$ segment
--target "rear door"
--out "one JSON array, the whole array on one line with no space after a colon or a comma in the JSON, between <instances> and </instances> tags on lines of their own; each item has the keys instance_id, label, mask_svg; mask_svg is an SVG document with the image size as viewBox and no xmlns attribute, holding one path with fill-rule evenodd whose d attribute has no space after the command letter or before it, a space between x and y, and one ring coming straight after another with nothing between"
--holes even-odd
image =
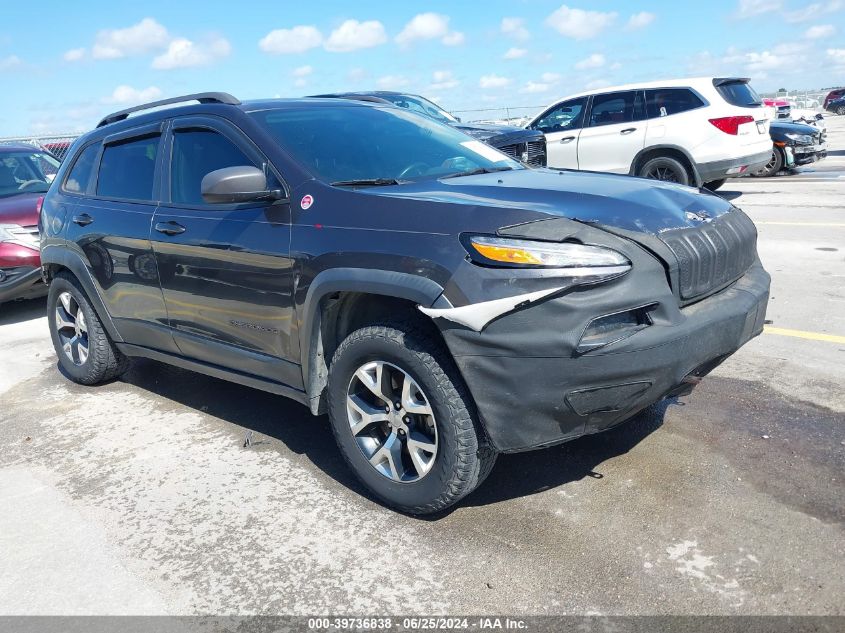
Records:
<instances>
[{"instance_id":1,"label":"rear door","mask_svg":"<svg viewBox=\"0 0 845 633\"><path fill-rule=\"evenodd\" d=\"M162 126L155 124L123 131L85 148L80 152L62 185L63 192L73 201L66 237L75 244L87 265L99 293L120 334L128 343L168 351L176 350L167 322L167 317L150 240L150 226L158 200L160 188Z\"/></svg>"},{"instance_id":2,"label":"rear door","mask_svg":"<svg viewBox=\"0 0 845 633\"><path fill-rule=\"evenodd\" d=\"M547 163L548 167L579 169L578 151L578 139L583 123L588 97L580 97L557 104L538 117L529 127L544 133L547 145Z\"/></svg>"},{"instance_id":3,"label":"rear door","mask_svg":"<svg viewBox=\"0 0 845 633\"><path fill-rule=\"evenodd\" d=\"M301 388L302 380L298 363L291 362L292 286L290 247L290 209L287 201L237 204L207 204L200 193L201 178L213 171L232 166L254 166L265 170L276 189L283 187L264 156L236 127L217 117L194 116L173 119L166 143L167 163L163 186L163 199L153 221L152 239L169 319L178 348L185 356Z\"/></svg>"},{"instance_id":4,"label":"rear door","mask_svg":"<svg viewBox=\"0 0 845 633\"><path fill-rule=\"evenodd\" d=\"M641 91L626 91L593 95L586 125L580 134L578 142L578 162L580 170L588 170L627 174L635 157L644 146L647 126L644 115L643 95Z\"/></svg>"}]
</instances>

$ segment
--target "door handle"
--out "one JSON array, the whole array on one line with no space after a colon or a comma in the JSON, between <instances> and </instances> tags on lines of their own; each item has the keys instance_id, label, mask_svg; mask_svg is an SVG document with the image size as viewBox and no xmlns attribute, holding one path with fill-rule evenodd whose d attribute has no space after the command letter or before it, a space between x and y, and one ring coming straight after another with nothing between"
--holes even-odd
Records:
<instances>
[{"instance_id":1,"label":"door handle","mask_svg":"<svg viewBox=\"0 0 845 633\"><path fill-rule=\"evenodd\" d=\"M71 219L74 223L80 226L86 226L93 222L94 218L87 213L83 213L75 216Z\"/></svg>"},{"instance_id":2,"label":"door handle","mask_svg":"<svg viewBox=\"0 0 845 633\"><path fill-rule=\"evenodd\" d=\"M169 221L167 222L160 222L155 225L155 230L161 233L168 235L176 235L185 232L186 228L183 226L173 221Z\"/></svg>"},{"instance_id":3,"label":"door handle","mask_svg":"<svg viewBox=\"0 0 845 633\"><path fill-rule=\"evenodd\" d=\"M620 131L621 136L622 135L626 135L636 131L636 128L627 128Z\"/></svg>"},{"instance_id":4,"label":"door handle","mask_svg":"<svg viewBox=\"0 0 845 633\"><path fill-rule=\"evenodd\" d=\"M560 144L565 144L570 142L574 140L576 136L568 136L560 139Z\"/></svg>"}]
</instances>

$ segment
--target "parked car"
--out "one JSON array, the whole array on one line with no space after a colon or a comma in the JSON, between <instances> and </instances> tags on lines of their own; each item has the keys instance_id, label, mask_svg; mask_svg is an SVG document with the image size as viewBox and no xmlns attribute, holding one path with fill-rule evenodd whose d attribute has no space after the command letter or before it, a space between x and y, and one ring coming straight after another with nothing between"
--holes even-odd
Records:
<instances>
[{"instance_id":1,"label":"parked car","mask_svg":"<svg viewBox=\"0 0 845 633\"><path fill-rule=\"evenodd\" d=\"M206 93L156 102L111 114L75 144L44 201L40 224L43 271L49 281L48 326L62 370L76 382L91 385L122 374L130 357L147 357L293 398L317 414L327 412L339 448L355 475L382 502L408 513L432 513L446 508L472 491L490 472L498 452L529 450L611 428L663 397L681 395L763 328L770 280L757 257L755 224L740 210L714 194L672 184L612 175L530 168L449 125L391 105L336 99L240 101L225 93ZM143 278L128 268L127 246L146 259Z\"/></svg>"},{"instance_id":2,"label":"parked car","mask_svg":"<svg viewBox=\"0 0 845 633\"><path fill-rule=\"evenodd\" d=\"M845 115L845 97L841 97L833 100L827 103L826 109L829 111L839 115Z\"/></svg>"},{"instance_id":3,"label":"parked car","mask_svg":"<svg viewBox=\"0 0 845 633\"><path fill-rule=\"evenodd\" d=\"M769 118L759 97L745 78L703 78L652 82L591 91L567 97L551 105L533 119L527 127L546 133L548 164L553 167L627 174L716 189L728 178L742 176L757 171L768 162L771 152L768 130Z\"/></svg>"},{"instance_id":4,"label":"parked car","mask_svg":"<svg viewBox=\"0 0 845 633\"><path fill-rule=\"evenodd\" d=\"M42 283L39 254L39 239L37 227L39 205L59 167L58 161L51 155L26 144L0 144L0 303L16 299L33 298L47 294L47 287Z\"/></svg>"},{"instance_id":5,"label":"parked car","mask_svg":"<svg viewBox=\"0 0 845 633\"><path fill-rule=\"evenodd\" d=\"M827 110L829 105L831 101L845 97L845 88L838 88L830 91L826 96L823 103L823 108Z\"/></svg>"},{"instance_id":6,"label":"parked car","mask_svg":"<svg viewBox=\"0 0 845 633\"><path fill-rule=\"evenodd\" d=\"M772 108L775 114L774 118L779 119L790 120L792 116L791 114L792 106L790 102L786 99L764 98L762 100L764 106Z\"/></svg>"},{"instance_id":7,"label":"parked car","mask_svg":"<svg viewBox=\"0 0 845 633\"><path fill-rule=\"evenodd\" d=\"M500 150L513 158L533 167L546 166L546 143L543 133L509 125L476 123L465 123L429 100L417 95L388 91L371 91L369 92L352 92L315 95L316 98L342 98L386 102L417 113L454 127Z\"/></svg>"},{"instance_id":8,"label":"parked car","mask_svg":"<svg viewBox=\"0 0 845 633\"><path fill-rule=\"evenodd\" d=\"M772 156L769 162L764 168L752 175L759 177L769 177L775 175L785 168L807 165L822 159L827 156L826 136L825 132L813 126L804 124L777 121L770 124L770 135L773 143Z\"/></svg>"}]
</instances>

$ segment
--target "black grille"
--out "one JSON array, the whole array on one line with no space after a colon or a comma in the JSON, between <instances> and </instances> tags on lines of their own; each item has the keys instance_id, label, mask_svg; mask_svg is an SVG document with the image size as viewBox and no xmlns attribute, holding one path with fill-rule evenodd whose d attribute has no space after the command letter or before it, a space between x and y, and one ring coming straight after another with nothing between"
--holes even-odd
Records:
<instances>
[{"instance_id":1,"label":"black grille","mask_svg":"<svg viewBox=\"0 0 845 633\"><path fill-rule=\"evenodd\" d=\"M756 258L756 229L751 219L740 210L735 210L697 227L666 231L660 235L661 240L671 249L679 262L679 291L682 299L689 300L702 297L720 289L744 274Z\"/></svg>"},{"instance_id":2,"label":"black grille","mask_svg":"<svg viewBox=\"0 0 845 633\"><path fill-rule=\"evenodd\" d=\"M546 165L546 145L545 140L538 140L525 143L516 143L497 147L498 149L516 160L523 162L531 166L538 167Z\"/></svg>"}]
</instances>

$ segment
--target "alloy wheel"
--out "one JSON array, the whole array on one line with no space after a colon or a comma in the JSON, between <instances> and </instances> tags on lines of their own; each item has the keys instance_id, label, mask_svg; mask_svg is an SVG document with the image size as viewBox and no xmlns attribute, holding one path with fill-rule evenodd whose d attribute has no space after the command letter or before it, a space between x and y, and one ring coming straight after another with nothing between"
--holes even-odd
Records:
<instances>
[{"instance_id":1,"label":"alloy wheel","mask_svg":"<svg viewBox=\"0 0 845 633\"><path fill-rule=\"evenodd\" d=\"M354 373L347 390L347 412L349 425L358 446L373 468L383 476L400 483L414 483L430 472L438 453L438 433L433 411L428 399L418 384L408 373L396 366L383 361L372 361L363 365Z\"/></svg>"},{"instance_id":2,"label":"alloy wheel","mask_svg":"<svg viewBox=\"0 0 845 633\"><path fill-rule=\"evenodd\" d=\"M679 176L673 168L666 166L655 166L648 171L645 177L661 181L679 183L680 181Z\"/></svg>"},{"instance_id":3,"label":"alloy wheel","mask_svg":"<svg viewBox=\"0 0 845 633\"><path fill-rule=\"evenodd\" d=\"M84 313L75 298L68 292L62 292L58 298L55 313L55 324L62 349L69 360L78 366L84 365L88 358L89 352L89 341L87 324Z\"/></svg>"}]
</instances>

